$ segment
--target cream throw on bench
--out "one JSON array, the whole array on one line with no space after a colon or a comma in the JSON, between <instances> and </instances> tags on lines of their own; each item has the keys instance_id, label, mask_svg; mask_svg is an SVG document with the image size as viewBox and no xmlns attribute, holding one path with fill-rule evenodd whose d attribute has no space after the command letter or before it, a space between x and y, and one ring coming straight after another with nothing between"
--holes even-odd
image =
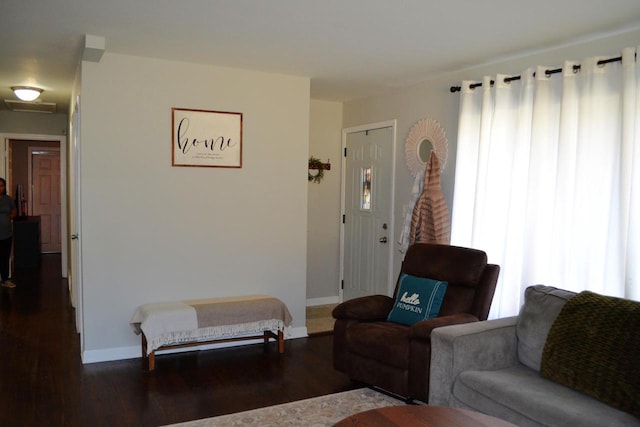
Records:
<instances>
[{"instance_id":1,"label":"cream throw on bench","mask_svg":"<svg viewBox=\"0 0 640 427\"><path fill-rule=\"evenodd\" d=\"M283 331L291 324L292 318L285 304L278 299L267 295L250 295L246 296L144 304L137 309L130 322L136 334L144 333L147 343L147 356L162 346L183 343L227 338L243 334L258 333L267 330L276 330Z\"/></svg>"}]
</instances>

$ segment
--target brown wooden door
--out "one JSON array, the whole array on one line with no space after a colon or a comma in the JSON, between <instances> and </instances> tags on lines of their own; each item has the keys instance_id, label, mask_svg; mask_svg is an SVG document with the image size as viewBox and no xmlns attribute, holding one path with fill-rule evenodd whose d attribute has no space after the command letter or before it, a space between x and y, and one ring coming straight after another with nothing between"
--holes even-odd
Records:
<instances>
[{"instance_id":1,"label":"brown wooden door","mask_svg":"<svg viewBox=\"0 0 640 427\"><path fill-rule=\"evenodd\" d=\"M31 157L32 167L32 210L31 214L35 216L40 216L41 222L41 252L46 253L57 252L61 252L61 211L60 188L60 155L59 151L49 150L34 150Z\"/></svg>"}]
</instances>

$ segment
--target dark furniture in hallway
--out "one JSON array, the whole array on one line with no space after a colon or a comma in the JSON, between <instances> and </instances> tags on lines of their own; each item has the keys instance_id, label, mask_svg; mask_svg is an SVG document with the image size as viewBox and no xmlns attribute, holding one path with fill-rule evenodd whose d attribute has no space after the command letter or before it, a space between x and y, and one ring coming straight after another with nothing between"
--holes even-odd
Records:
<instances>
[{"instance_id":1,"label":"dark furniture in hallway","mask_svg":"<svg viewBox=\"0 0 640 427\"><path fill-rule=\"evenodd\" d=\"M17 217L13 223L13 246L14 268L18 269L33 268L37 268L40 264L40 256L41 252L40 245L40 216L31 216L29 217Z\"/></svg>"}]
</instances>

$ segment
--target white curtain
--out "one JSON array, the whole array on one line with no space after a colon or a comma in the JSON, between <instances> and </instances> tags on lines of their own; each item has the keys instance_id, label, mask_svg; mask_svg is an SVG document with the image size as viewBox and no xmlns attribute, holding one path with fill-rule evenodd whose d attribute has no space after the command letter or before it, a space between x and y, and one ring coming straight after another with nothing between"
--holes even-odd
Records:
<instances>
[{"instance_id":1,"label":"white curtain","mask_svg":"<svg viewBox=\"0 0 640 427\"><path fill-rule=\"evenodd\" d=\"M522 303L524 289L531 284L545 284L575 291L588 290L598 293L640 300L640 69L635 60L636 48L626 48L622 53L622 61L598 65L598 61L607 58L587 58L579 62L566 61L560 74L547 74L548 67L537 67L523 71L520 80L504 83L505 75L494 76L495 85L491 86L489 77L485 77L481 88L470 89L471 82L463 82L461 91L454 199L452 217L452 244L486 250L490 262L501 265L501 270L490 317L494 318L516 315ZM580 71L573 70L579 63Z\"/></svg>"}]
</instances>

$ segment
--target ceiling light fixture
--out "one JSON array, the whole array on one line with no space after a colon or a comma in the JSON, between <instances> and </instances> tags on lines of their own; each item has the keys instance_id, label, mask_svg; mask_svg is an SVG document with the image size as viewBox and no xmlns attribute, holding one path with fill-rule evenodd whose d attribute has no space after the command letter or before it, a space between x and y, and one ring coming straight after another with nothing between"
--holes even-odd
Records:
<instances>
[{"instance_id":1,"label":"ceiling light fixture","mask_svg":"<svg viewBox=\"0 0 640 427\"><path fill-rule=\"evenodd\" d=\"M37 99L44 90L38 88L25 86L16 86L11 88L15 94L20 100L25 101L33 101Z\"/></svg>"}]
</instances>

